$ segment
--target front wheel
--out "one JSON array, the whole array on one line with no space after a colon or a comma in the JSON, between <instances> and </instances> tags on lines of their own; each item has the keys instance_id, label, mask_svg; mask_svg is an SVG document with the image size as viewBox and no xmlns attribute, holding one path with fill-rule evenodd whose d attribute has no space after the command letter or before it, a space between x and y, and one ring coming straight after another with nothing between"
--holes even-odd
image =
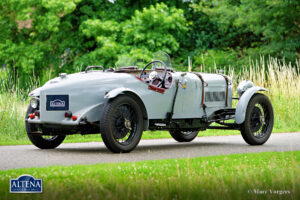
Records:
<instances>
[{"instance_id":1,"label":"front wheel","mask_svg":"<svg viewBox=\"0 0 300 200\"><path fill-rule=\"evenodd\" d=\"M53 149L60 145L64 140L65 139L65 135L56 135L50 136L46 135L42 135L42 133L39 134L41 135L37 135L36 132L40 132L39 131L34 124L31 124L27 122L28 116L29 114L34 112L34 110L30 105L27 110L26 116L25 119L25 125L28 138L29 138L32 143L32 144L41 149Z\"/></svg>"},{"instance_id":2,"label":"front wheel","mask_svg":"<svg viewBox=\"0 0 300 200\"><path fill-rule=\"evenodd\" d=\"M195 139L195 138L198 134L198 131L187 131L175 130L171 130L169 131L171 135L176 141L181 142L189 142Z\"/></svg>"},{"instance_id":3,"label":"front wheel","mask_svg":"<svg viewBox=\"0 0 300 200\"><path fill-rule=\"evenodd\" d=\"M114 153L118 153L122 152L124 153L132 151L136 147L140 140L142 135L143 129L143 116L142 111L139 105L135 99L130 96L125 95L121 95L112 100L109 101L104 108L100 121L100 126L101 134L103 141L108 149Z\"/></svg>"},{"instance_id":4,"label":"front wheel","mask_svg":"<svg viewBox=\"0 0 300 200\"><path fill-rule=\"evenodd\" d=\"M246 112L245 120L243 124L241 126L241 132L242 136L246 143L250 144L251 145L261 145L265 143L269 138L271 134L273 128L274 120L274 116L272 104L267 96L258 93L253 96L249 102Z\"/></svg>"}]
</instances>

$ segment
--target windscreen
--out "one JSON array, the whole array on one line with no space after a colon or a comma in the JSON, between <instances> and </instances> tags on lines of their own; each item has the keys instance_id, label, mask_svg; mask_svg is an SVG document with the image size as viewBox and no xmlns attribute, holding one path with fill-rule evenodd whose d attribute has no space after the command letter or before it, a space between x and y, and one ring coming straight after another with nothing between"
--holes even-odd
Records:
<instances>
[{"instance_id":1,"label":"windscreen","mask_svg":"<svg viewBox=\"0 0 300 200\"><path fill-rule=\"evenodd\" d=\"M134 66L140 69L141 69L148 63L154 60L158 60L163 62L166 64L167 68L171 68L172 67L171 64L170 56L166 53L162 51L158 51L149 56L148 54L143 55L143 57L140 57L137 55L132 56L128 55L120 55L118 58L118 60L115 65L116 65L117 68L131 67L135 67ZM154 65L153 63L153 68L164 68L164 66L163 65L159 63L155 63Z\"/></svg>"},{"instance_id":2,"label":"windscreen","mask_svg":"<svg viewBox=\"0 0 300 200\"><path fill-rule=\"evenodd\" d=\"M153 60L158 60L164 62L168 68L171 68L172 67L171 64L170 56L166 53L162 51L157 51L159 52L155 52L153 55ZM158 63L155 64L155 66L160 68L163 67L162 64Z\"/></svg>"}]
</instances>

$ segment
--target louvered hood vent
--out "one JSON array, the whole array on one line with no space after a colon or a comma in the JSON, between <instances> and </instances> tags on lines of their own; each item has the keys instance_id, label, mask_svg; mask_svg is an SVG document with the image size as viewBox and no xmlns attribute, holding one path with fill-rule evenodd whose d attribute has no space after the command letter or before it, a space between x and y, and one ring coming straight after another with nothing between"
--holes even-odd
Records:
<instances>
[{"instance_id":1,"label":"louvered hood vent","mask_svg":"<svg viewBox=\"0 0 300 200\"><path fill-rule=\"evenodd\" d=\"M225 101L225 91L221 91L223 92L205 92L205 101L208 102L216 102Z\"/></svg>"}]
</instances>

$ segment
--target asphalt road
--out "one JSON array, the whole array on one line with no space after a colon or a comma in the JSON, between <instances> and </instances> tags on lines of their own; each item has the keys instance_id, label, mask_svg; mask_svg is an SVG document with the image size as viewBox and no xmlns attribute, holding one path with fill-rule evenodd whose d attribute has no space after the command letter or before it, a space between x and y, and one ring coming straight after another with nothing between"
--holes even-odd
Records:
<instances>
[{"instance_id":1,"label":"asphalt road","mask_svg":"<svg viewBox=\"0 0 300 200\"><path fill-rule=\"evenodd\" d=\"M41 150L32 145L0 146L0 170L17 168L40 167L44 166L57 165L93 164L98 163L135 162L133 161L152 160L174 158L184 158L228 154L234 154L256 152L281 151L291 151L300 150L300 133L281 133L279 134L272 134L267 143L261 146L250 146L245 143L240 135L230 136L222 136L200 137L196 138L193 142L187 143L179 143L171 139L142 140L136 149L130 153L124 154L114 154L108 151L102 142L78 143L68 143L60 145L58 148L51 150Z\"/></svg>"}]
</instances>

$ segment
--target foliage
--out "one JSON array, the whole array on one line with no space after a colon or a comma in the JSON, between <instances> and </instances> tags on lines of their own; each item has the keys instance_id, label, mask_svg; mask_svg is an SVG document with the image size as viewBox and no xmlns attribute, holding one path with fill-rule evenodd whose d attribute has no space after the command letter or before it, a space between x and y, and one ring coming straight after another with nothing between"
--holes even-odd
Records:
<instances>
[{"instance_id":1,"label":"foliage","mask_svg":"<svg viewBox=\"0 0 300 200\"><path fill-rule=\"evenodd\" d=\"M1 65L5 64L9 69L17 71L18 76L23 78L22 83L24 83L27 76L33 73L41 74L43 70L54 65L57 65L54 67L59 67L58 58L62 52L66 41L59 41L70 29L72 25L63 21L62 18L74 11L79 0L42 1L38 0L22 1L17 1L9 0L9 1L0 1L0 30L0 61Z\"/></svg>"},{"instance_id":2,"label":"foliage","mask_svg":"<svg viewBox=\"0 0 300 200\"><path fill-rule=\"evenodd\" d=\"M151 52L162 50L170 53L175 52L179 49L179 44L176 39L176 37L180 37L187 29L185 26L186 22L182 10L174 8L168 8L164 3L154 5L149 8L145 8L141 11L136 11L132 18L127 20L122 23L118 23L112 20L104 21L98 20L100 19L87 20L83 22L80 28L82 33L88 38L92 37L97 44L94 50L88 53L83 56L83 63L100 63L100 64L113 66L122 55L137 57L136 55L145 54L146 57L151 55Z\"/></svg>"},{"instance_id":3,"label":"foliage","mask_svg":"<svg viewBox=\"0 0 300 200\"><path fill-rule=\"evenodd\" d=\"M126 57L133 57L133 60L142 58L146 61L151 60L153 52L161 50L171 54L175 66L180 69L187 64L187 56L191 56L197 64L203 55L212 55L218 59L208 61L217 65L229 65L237 67L242 63L246 63L249 57L256 59L261 55L282 58L294 64L299 57L300 40L299 32L300 8L299 1L295 0L259 0L185 1L179 0L171 1L153 0L149 1L143 0L139 1L77 0L5 0L0 2L0 68L7 68L14 76L14 81L19 83L24 90L27 79L34 73L44 83L49 77L45 72L50 73L54 76L61 72L71 73L88 65L103 65L107 68L111 66L119 66Z\"/></svg>"},{"instance_id":4,"label":"foliage","mask_svg":"<svg viewBox=\"0 0 300 200\"><path fill-rule=\"evenodd\" d=\"M169 53L176 52L179 48L179 42L175 39L182 36L187 29L185 26L186 22L185 18L183 16L183 10L174 8L168 9L167 5L163 4L157 4L156 7L152 6L148 9L144 8L142 12L136 11L134 15L131 20L126 23L123 28L124 36L123 40L124 44L142 49L146 49L151 52L155 52L160 50Z\"/></svg>"},{"instance_id":5,"label":"foliage","mask_svg":"<svg viewBox=\"0 0 300 200\"><path fill-rule=\"evenodd\" d=\"M178 159L159 160L128 163L110 163L91 165L59 166L53 166L49 167L6 170L0 171L0 192L2 199L76 199L80 196L81 199L179 199L177 200L193 199L299 199L300 195L299 189L300 185L300 151L291 152L272 152L240 154ZM19 194L17 195L9 193L9 179L16 178L23 174L29 174L37 178L43 178L43 194ZM265 193L256 194L254 190L259 191L265 191Z\"/></svg>"},{"instance_id":6,"label":"foliage","mask_svg":"<svg viewBox=\"0 0 300 200\"><path fill-rule=\"evenodd\" d=\"M299 57L300 43L299 31L300 17L300 5L298 0L274 0L276 1L267 0L263 1L259 0L224 0L220 1L200 2L198 5L194 5L194 8L207 14L211 20L217 20L220 28L225 30L233 27L237 30L232 34L237 34L232 38L240 37L244 42L246 37L242 38L238 33L240 32L249 33L245 36L256 39L247 44L241 44L235 47L245 48L246 47L257 48L256 54L269 55L280 58L284 58L289 61L294 61L295 57ZM230 47L227 43L226 47Z\"/></svg>"}]
</instances>

